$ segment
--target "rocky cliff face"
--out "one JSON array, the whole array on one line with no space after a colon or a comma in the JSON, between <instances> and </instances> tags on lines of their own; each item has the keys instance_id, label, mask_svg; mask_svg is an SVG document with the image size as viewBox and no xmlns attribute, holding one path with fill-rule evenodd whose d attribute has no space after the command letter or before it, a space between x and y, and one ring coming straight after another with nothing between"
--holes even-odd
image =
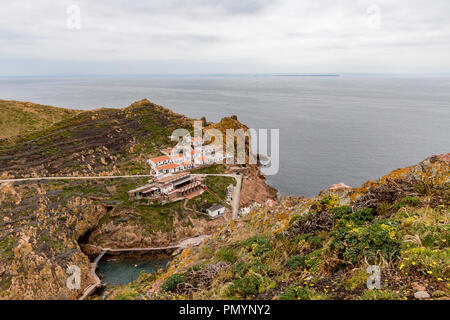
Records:
<instances>
[{"instance_id":1,"label":"rocky cliff face","mask_svg":"<svg viewBox=\"0 0 450 320\"><path fill-rule=\"evenodd\" d=\"M17 185L5 184L0 185L0 253L1 257L0 270L1 279L0 286L0 297L4 299L72 299L77 297L81 291L69 289L65 284L69 275L66 272L68 266L73 265L80 267L82 277L81 282L82 289L91 282L88 271L89 265L89 259L81 251L77 241L80 237L97 224L102 215L106 213L106 208L95 201L75 194L65 198L64 190L53 185L43 185L31 183Z\"/></svg>"}]
</instances>

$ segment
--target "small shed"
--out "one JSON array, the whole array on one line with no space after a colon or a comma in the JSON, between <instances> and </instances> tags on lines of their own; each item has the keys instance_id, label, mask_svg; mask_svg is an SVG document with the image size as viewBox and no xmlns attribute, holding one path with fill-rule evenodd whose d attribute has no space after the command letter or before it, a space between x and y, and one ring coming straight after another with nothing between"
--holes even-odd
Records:
<instances>
[{"instance_id":1,"label":"small shed","mask_svg":"<svg viewBox=\"0 0 450 320\"><path fill-rule=\"evenodd\" d=\"M224 214L225 212L225 207L222 205L214 205L206 210L208 214L211 218L214 218Z\"/></svg>"}]
</instances>

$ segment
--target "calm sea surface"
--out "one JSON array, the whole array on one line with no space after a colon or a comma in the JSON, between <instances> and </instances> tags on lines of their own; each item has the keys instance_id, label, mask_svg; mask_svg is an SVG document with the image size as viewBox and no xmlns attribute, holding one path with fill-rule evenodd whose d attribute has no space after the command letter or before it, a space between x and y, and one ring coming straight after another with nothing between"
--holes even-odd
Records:
<instances>
[{"instance_id":1,"label":"calm sea surface","mask_svg":"<svg viewBox=\"0 0 450 320\"><path fill-rule=\"evenodd\" d=\"M267 75L261 76L102 76L80 77L0 77L0 99L13 99L70 108L89 109L104 107L125 107L137 100L145 98L188 116L198 118L205 115L208 121L219 121L221 117L237 114L240 121L252 128L280 128L280 169L278 174L268 177L268 182L284 194L313 196L322 189L334 183L343 182L352 186L358 186L368 179L374 179L397 168L417 163L431 154L450 152L450 76L380 76L342 75L338 77L311 77Z\"/></svg>"},{"instance_id":2,"label":"calm sea surface","mask_svg":"<svg viewBox=\"0 0 450 320\"><path fill-rule=\"evenodd\" d=\"M157 271L158 269L166 267L166 266L170 260L169 258L159 258L161 259L150 258L146 259L142 258L124 258L114 261L108 261L100 260L98 266L99 274L101 277L103 282L108 285L120 285L129 283L137 279L142 271L148 274Z\"/></svg>"}]
</instances>

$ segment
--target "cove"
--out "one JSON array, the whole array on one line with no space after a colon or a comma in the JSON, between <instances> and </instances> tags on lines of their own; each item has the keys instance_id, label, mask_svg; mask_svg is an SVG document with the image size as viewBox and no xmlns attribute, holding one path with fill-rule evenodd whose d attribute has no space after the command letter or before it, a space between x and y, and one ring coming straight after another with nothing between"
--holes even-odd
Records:
<instances>
[{"instance_id":1,"label":"cove","mask_svg":"<svg viewBox=\"0 0 450 320\"><path fill-rule=\"evenodd\" d=\"M102 259L98 262L97 273L101 279L103 284L107 286L124 285L137 279L142 271L146 273L151 273L165 267L172 258L166 257L117 257L114 259Z\"/></svg>"}]
</instances>

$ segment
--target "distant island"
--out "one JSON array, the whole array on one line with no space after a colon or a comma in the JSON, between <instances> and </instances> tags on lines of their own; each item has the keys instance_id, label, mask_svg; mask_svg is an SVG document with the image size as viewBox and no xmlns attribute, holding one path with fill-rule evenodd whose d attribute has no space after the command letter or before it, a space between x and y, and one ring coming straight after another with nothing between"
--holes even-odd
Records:
<instances>
[{"instance_id":1,"label":"distant island","mask_svg":"<svg viewBox=\"0 0 450 320\"><path fill-rule=\"evenodd\" d=\"M340 74L277 74L273 76L284 77L340 77Z\"/></svg>"}]
</instances>

